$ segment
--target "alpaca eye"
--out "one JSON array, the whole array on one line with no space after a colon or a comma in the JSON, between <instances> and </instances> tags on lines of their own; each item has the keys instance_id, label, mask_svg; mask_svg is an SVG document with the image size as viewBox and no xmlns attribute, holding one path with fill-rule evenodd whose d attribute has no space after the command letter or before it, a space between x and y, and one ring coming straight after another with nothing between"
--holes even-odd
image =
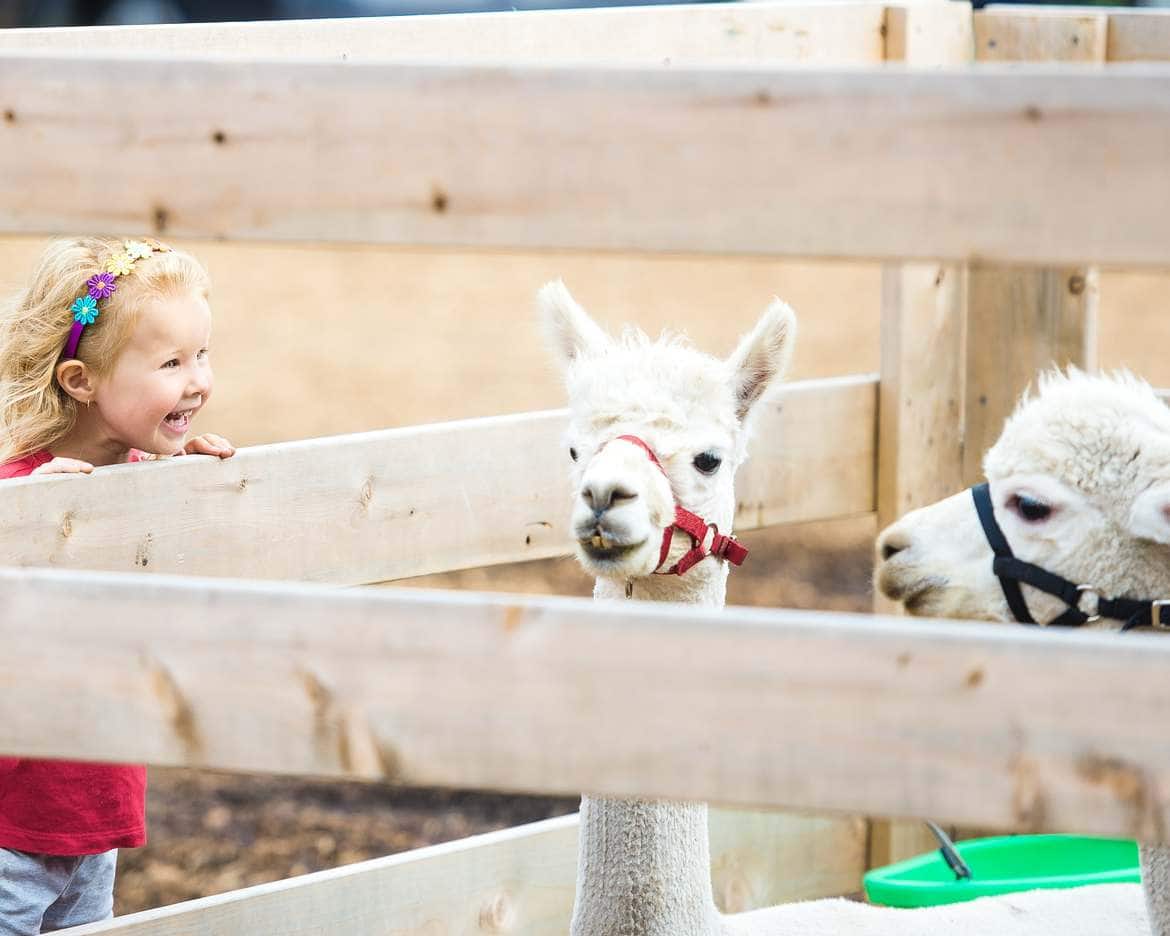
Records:
<instances>
[{"instance_id":1,"label":"alpaca eye","mask_svg":"<svg viewBox=\"0 0 1170 936\"><path fill-rule=\"evenodd\" d=\"M696 456L693 461L694 467L702 473L709 475L715 473L721 465L721 458L713 453L709 452L703 452Z\"/></svg>"},{"instance_id":2,"label":"alpaca eye","mask_svg":"<svg viewBox=\"0 0 1170 936\"><path fill-rule=\"evenodd\" d=\"M578 459L578 453L575 447L569 447L569 453L570 457L575 463Z\"/></svg>"},{"instance_id":3,"label":"alpaca eye","mask_svg":"<svg viewBox=\"0 0 1170 936\"><path fill-rule=\"evenodd\" d=\"M1052 512L1051 506L1035 498L1025 495L1019 494L1012 497L1009 503L1009 507L1025 520L1031 523L1039 522L1048 518Z\"/></svg>"}]
</instances>

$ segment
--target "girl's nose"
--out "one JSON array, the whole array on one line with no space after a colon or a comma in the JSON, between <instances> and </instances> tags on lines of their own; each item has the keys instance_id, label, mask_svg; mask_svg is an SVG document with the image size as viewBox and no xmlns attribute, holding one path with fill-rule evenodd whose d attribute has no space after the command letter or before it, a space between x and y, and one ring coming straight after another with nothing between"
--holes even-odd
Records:
<instances>
[{"instance_id":1,"label":"girl's nose","mask_svg":"<svg viewBox=\"0 0 1170 936\"><path fill-rule=\"evenodd\" d=\"M209 392L212 381L212 374L209 367L195 367L189 377L188 389L192 395L198 395L205 396Z\"/></svg>"}]
</instances>

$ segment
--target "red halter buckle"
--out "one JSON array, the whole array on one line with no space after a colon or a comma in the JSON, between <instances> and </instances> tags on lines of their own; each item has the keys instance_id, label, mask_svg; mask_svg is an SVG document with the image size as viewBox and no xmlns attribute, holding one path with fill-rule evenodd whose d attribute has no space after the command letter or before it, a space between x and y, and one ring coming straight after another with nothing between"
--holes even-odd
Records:
<instances>
[{"instance_id":1,"label":"red halter buckle","mask_svg":"<svg viewBox=\"0 0 1170 936\"><path fill-rule=\"evenodd\" d=\"M658 566L653 574L668 574L681 575L708 556L731 562L735 566L741 566L748 554L748 549L729 534L721 534L715 524L709 524L696 514L678 505L676 500L674 522L664 529ZM676 528L691 538L692 548L666 570L661 570L668 557ZM634 444L642 448L650 459L666 477L666 472L653 449L642 439L633 435L623 435L617 438Z\"/></svg>"}]
</instances>

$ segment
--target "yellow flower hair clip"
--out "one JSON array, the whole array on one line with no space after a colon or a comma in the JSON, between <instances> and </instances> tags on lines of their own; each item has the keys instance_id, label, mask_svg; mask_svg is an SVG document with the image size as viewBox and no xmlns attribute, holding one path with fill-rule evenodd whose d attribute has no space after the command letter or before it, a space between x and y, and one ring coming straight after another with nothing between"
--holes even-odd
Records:
<instances>
[{"instance_id":1,"label":"yellow flower hair clip","mask_svg":"<svg viewBox=\"0 0 1170 936\"><path fill-rule=\"evenodd\" d=\"M126 275L133 271L135 263L134 259L127 253L124 252L111 257L107 263L106 270L110 273L116 276Z\"/></svg>"}]
</instances>

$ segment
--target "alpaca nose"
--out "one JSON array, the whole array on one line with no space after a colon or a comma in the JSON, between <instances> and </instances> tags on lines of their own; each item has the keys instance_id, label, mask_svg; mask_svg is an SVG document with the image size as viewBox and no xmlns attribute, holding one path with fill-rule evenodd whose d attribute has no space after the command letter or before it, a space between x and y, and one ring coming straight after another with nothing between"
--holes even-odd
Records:
<instances>
[{"instance_id":1,"label":"alpaca nose","mask_svg":"<svg viewBox=\"0 0 1170 936\"><path fill-rule=\"evenodd\" d=\"M897 527L890 527L879 537L878 546L879 555L883 561L887 561L900 552L908 548L911 544L909 535Z\"/></svg>"},{"instance_id":2,"label":"alpaca nose","mask_svg":"<svg viewBox=\"0 0 1170 936\"><path fill-rule=\"evenodd\" d=\"M611 508L637 499L638 494L616 483L592 482L585 485L581 492L581 497L598 518Z\"/></svg>"}]
</instances>

